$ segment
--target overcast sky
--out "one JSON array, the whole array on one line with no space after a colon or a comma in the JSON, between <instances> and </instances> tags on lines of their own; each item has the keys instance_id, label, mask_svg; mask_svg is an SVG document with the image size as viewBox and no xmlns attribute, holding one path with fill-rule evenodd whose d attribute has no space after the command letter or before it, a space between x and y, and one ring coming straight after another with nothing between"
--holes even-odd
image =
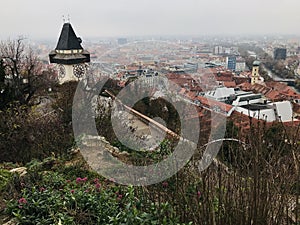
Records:
<instances>
[{"instance_id":1,"label":"overcast sky","mask_svg":"<svg viewBox=\"0 0 300 225\"><path fill-rule=\"evenodd\" d=\"M71 21L77 35L84 38L95 37L118 36L147 35L184 35L229 34L300 34L300 0L84 0L2 0L0 7L0 38L14 37L18 35L24 35L31 39L43 38L46 39L57 39L63 23L62 15L70 15Z\"/></svg>"}]
</instances>

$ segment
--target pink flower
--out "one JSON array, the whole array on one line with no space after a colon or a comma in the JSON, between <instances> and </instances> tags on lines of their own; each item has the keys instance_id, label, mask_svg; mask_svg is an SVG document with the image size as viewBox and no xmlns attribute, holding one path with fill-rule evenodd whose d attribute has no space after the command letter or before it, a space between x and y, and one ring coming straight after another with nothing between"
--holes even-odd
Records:
<instances>
[{"instance_id":1,"label":"pink flower","mask_svg":"<svg viewBox=\"0 0 300 225\"><path fill-rule=\"evenodd\" d=\"M199 190L197 193L197 197L200 198L201 196L201 192Z\"/></svg>"},{"instance_id":2,"label":"pink flower","mask_svg":"<svg viewBox=\"0 0 300 225\"><path fill-rule=\"evenodd\" d=\"M19 204L27 204L27 200L24 198L20 198L18 201Z\"/></svg>"},{"instance_id":3,"label":"pink flower","mask_svg":"<svg viewBox=\"0 0 300 225\"><path fill-rule=\"evenodd\" d=\"M96 183L95 186L96 189L98 189L102 186L101 185L100 183Z\"/></svg>"},{"instance_id":4,"label":"pink flower","mask_svg":"<svg viewBox=\"0 0 300 225\"><path fill-rule=\"evenodd\" d=\"M99 180L100 179L96 178L93 180L96 185L99 181Z\"/></svg>"},{"instance_id":5,"label":"pink flower","mask_svg":"<svg viewBox=\"0 0 300 225\"><path fill-rule=\"evenodd\" d=\"M87 177L82 178L78 177L77 179L76 177L76 182L77 184L86 182L88 179Z\"/></svg>"},{"instance_id":6,"label":"pink flower","mask_svg":"<svg viewBox=\"0 0 300 225\"><path fill-rule=\"evenodd\" d=\"M44 192L46 189L43 187L41 187L40 190L40 192Z\"/></svg>"},{"instance_id":7,"label":"pink flower","mask_svg":"<svg viewBox=\"0 0 300 225\"><path fill-rule=\"evenodd\" d=\"M167 183L166 181L162 183L162 185L164 188L168 187L168 181Z\"/></svg>"},{"instance_id":8,"label":"pink flower","mask_svg":"<svg viewBox=\"0 0 300 225\"><path fill-rule=\"evenodd\" d=\"M71 193L73 194L75 191L74 190L70 190Z\"/></svg>"},{"instance_id":9,"label":"pink flower","mask_svg":"<svg viewBox=\"0 0 300 225\"><path fill-rule=\"evenodd\" d=\"M83 178L77 177L76 179L76 183L81 183L82 179Z\"/></svg>"},{"instance_id":10,"label":"pink flower","mask_svg":"<svg viewBox=\"0 0 300 225\"><path fill-rule=\"evenodd\" d=\"M124 195L119 194L121 195L118 195L117 199L118 201L122 200L123 196Z\"/></svg>"}]
</instances>

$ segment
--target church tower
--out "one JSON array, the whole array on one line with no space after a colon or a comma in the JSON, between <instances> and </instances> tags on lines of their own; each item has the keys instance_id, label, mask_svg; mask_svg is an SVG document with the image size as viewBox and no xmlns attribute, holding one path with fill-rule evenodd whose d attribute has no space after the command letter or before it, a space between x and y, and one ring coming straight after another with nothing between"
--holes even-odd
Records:
<instances>
[{"instance_id":1,"label":"church tower","mask_svg":"<svg viewBox=\"0 0 300 225\"><path fill-rule=\"evenodd\" d=\"M260 80L259 69L260 62L258 61L254 61L253 64L252 73L251 80L251 84L254 85L255 83L259 83Z\"/></svg>"},{"instance_id":2,"label":"church tower","mask_svg":"<svg viewBox=\"0 0 300 225\"><path fill-rule=\"evenodd\" d=\"M59 83L61 84L68 81L77 81L85 75L87 67L87 63L90 62L90 53L82 48L81 44L82 42L81 38L77 37L70 23L64 23L57 45L55 49L49 53L50 63L54 63L58 64Z\"/></svg>"}]
</instances>

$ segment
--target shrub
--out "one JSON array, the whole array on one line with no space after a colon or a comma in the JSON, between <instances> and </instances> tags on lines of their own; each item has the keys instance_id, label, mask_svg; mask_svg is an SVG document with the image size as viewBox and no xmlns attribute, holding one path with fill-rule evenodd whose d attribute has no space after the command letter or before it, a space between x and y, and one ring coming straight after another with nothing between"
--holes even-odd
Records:
<instances>
[{"instance_id":1,"label":"shrub","mask_svg":"<svg viewBox=\"0 0 300 225\"><path fill-rule=\"evenodd\" d=\"M73 137L67 132L65 132L65 128L61 123L59 118L53 112L45 115L34 108L30 108L26 106L12 106L4 111L0 111L0 158L2 162L20 162L24 163L28 162L34 158L42 159L52 155L53 153L57 155L64 155L73 143Z\"/></svg>"},{"instance_id":2,"label":"shrub","mask_svg":"<svg viewBox=\"0 0 300 225\"><path fill-rule=\"evenodd\" d=\"M45 225L50 224L116 224L174 224L178 224L178 219L175 217L167 217L172 213L172 208L170 204L164 202L164 207L158 209L155 204L144 201L136 197L135 188L131 186L127 187L117 186L109 181L93 177L94 173L86 172L85 176L69 179L67 174L71 171L67 169L62 172L52 171L43 171L40 167L33 163L28 175L22 182L20 194L17 199L10 200L7 204L6 213L11 216L16 218L20 224L33 225L41 224ZM27 179L34 174L37 179ZM148 208L144 207L149 204ZM80 173L84 175L82 171ZM87 176L92 175L92 177Z\"/></svg>"},{"instance_id":3,"label":"shrub","mask_svg":"<svg viewBox=\"0 0 300 225\"><path fill-rule=\"evenodd\" d=\"M0 192L4 191L6 188L11 179L12 176L10 172L6 170L2 169L0 169Z\"/></svg>"}]
</instances>

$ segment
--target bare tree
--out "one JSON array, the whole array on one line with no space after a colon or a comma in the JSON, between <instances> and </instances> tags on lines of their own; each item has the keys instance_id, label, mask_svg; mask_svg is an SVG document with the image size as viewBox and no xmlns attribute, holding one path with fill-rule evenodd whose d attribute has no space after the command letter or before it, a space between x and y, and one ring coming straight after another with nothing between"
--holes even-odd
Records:
<instances>
[{"instance_id":1,"label":"bare tree","mask_svg":"<svg viewBox=\"0 0 300 225\"><path fill-rule=\"evenodd\" d=\"M19 102L20 104L24 104L28 105L33 96L44 80L45 83L45 77L41 75L43 74L42 65L38 60L37 56L36 56L31 48L24 45L24 38L19 38L15 40L2 41L0 44L0 71L2 71L2 78L0 79L2 90L0 90L0 94L2 98L1 107L10 102L15 101Z\"/></svg>"}]
</instances>

